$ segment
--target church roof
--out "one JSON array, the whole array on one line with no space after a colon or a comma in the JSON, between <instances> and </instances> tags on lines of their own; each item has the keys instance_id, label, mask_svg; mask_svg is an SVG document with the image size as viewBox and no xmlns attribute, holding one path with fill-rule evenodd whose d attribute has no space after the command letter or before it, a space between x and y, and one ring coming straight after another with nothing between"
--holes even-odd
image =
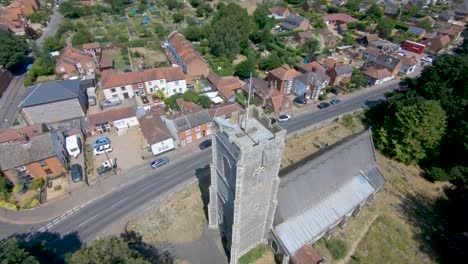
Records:
<instances>
[{"instance_id":1,"label":"church roof","mask_svg":"<svg viewBox=\"0 0 468 264\"><path fill-rule=\"evenodd\" d=\"M385 181L376 165L373 142L370 132L368 131L348 138L322 151L315 153L304 160L281 171L281 181L278 193L278 205L274 221L276 235L287 250L292 255L303 246L319 238L331 226L353 210L357 205L366 200L368 196L381 188Z\"/></svg>"}]
</instances>

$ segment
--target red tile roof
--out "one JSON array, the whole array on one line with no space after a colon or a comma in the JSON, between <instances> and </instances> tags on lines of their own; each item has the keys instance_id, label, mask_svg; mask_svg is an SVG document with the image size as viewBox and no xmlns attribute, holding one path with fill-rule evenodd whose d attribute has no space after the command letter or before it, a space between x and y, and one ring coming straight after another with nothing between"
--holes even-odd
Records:
<instances>
[{"instance_id":1,"label":"red tile roof","mask_svg":"<svg viewBox=\"0 0 468 264\"><path fill-rule=\"evenodd\" d=\"M222 105L209 109L209 114L212 121L215 117L219 117L230 118L232 114L232 113L238 111L243 110L243 107L241 106L237 103L231 103L223 105Z\"/></svg>"},{"instance_id":2,"label":"red tile roof","mask_svg":"<svg viewBox=\"0 0 468 264\"><path fill-rule=\"evenodd\" d=\"M343 23L348 23L358 21L358 20L351 16L347 14L343 13L337 13L335 14L331 14L323 17L324 22L325 21L328 21L335 22L335 21Z\"/></svg>"},{"instance_id":3,"label":"red tile roof","mask_svg":"<svg viewBox=\"0 0 468 264\"><path fill-rule=\"evenodd\" d=\"M388 77L392 76L391 72L388 69L384 68L378 69L374 68L370 68L363 71L363 74L368 76L372 78L377 80Z\"/></svg>"},{"instance_id":4,"label":"red tile roof","mask_svg":"<svg viewBox=\"0 0 468 264\"><path fill-rule=\"evenodd\" d=\"M301 74L294 69L287 69L283 67L279 67L270 71L269 74L270 74L283 81L292 79L300 75Z\"/></svg>"},{"instance_id":5,"label":"red tile roof","mask_svg":"<svg viewBox=\"0 0 468 264\"><path fill-rule=\"evenodd\" d=\"M141 130L143 134L149 145L152 145L165 140L172 138L172 137L163 121L161 120L160 116L165 114L161 109L154 109L148 112L147 112L145 116L138 118L140 125Z\"/></svg>"},{"instance_id":6,"label":"red tile roof","mask_svg":"<svg viewBox=\"0 0 468 264\"><path fill-rule=\"evenodd\" d=\"M303 64L299 66L299 70L304 73L309 72L318 72L316 71L324 72L326 71L324 67L319 63L316 61L314 61L307 64Z\"/></svg>"},{"instance_id":7,"label":"red tile roof","mask_svg":"<svg viewBox=\"0 0 468 264\"><path fill-rule=\"evenodd\" d=\"M24 135L28 136L29 137L33 137L37 135L39 135L43 133L42 126L41 124L36 124L36 125L24 127L13 129L9 129L2 132L0 132L0 143L1 143L18 140L19 139Z\"/></svg>"},{"instance_id":8,"label":"red tile roof","mask_svg":"<svg viewBox=\"0 0 468 264\"><path fill-rule=\"evenodd\" d=\"M149 81L156 80L164 79L169 82L180 80L185 80L186 76L180 67L165 67L161 68L148 69L144 71L140 72L117 73L114 71L109 71L103 72L103 77L102 83L103 89L109 89L115 87L123 86L133 84L141 83Z\"/></svg>"},{"instance_id":9,"label":"red tile roof","mask_svg":"<svg viewBox=\"0 0 468 264\"><path fill-rule=\"evenodd\" d=\"M101 57L100 66L102 68L112 68L113 66L113 58L110 56L106 55L102 55Z\"/></svg>"},{"instance_id":10,"label":"red tile roof","mask_svg":"<svg viewBox=\"0 0 468 264\"><path fill-rule=\"evenodd\" d=\"M177 52L179 56L185 64L187 66L187 70L190 75L190 70L195 70L195 68L198 68L197 71L207 71L209 67L208 65L200 55L198 52L193 49L191 42L186 39L183 35L176 31L174 31L168 36L168 40L172 45ZM205 69L199 69L203 67Z\"/></svg>"},{"instance_id":11,"label":"red tile roof","mask_svg":"<svg viewBox=\"0 0 468 264\"><path fill-rule=\"evenodd\" d=\"M96 125L108 122L112 122L118 120L132 117L136 116L136 111L134 106L125 106L127 107L123 107L111 108L107 110L94 114L88 116L88 127L90 130L95 128Z\"/></svg>"},{"instance_id":12,"label":"red tile roof","mask_svg":"<svg viewBox=\"0 0 468 264\"><path fill-rule=\"evenodd\" d=\"M96 42L92 43L86 43L82 45L82 49L99 49L100 47L100 43Z\"/></svg>"},{"instance_id":13,"label":"red tile roof","mask_svg":"<svg viewBox=\"0 0 468 264\"><path fill-rule=\"evenodd\" d=\"M221 77L216 74L217 73L211 72L208 75L208 79L215 87L221 94L223 97L228 98L234 95L234 91L242 88L242 84L238 77Z\"/></svg>"}]
</instances>

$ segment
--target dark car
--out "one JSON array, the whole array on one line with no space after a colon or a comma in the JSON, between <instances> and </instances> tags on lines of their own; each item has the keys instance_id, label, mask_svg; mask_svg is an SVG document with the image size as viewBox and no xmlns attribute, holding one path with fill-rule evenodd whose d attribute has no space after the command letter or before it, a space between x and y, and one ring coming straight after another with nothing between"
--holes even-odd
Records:
<instances>
[{"instance_id":1,"label":"dark car","mask_svg":"<svg viewBox=\"0 0 468 264\"><path fill-rule=\"evenodd\" d=\"M169 163L169 158L160 158L158 159L157 159L152 162L151 161L151 166L153 169L161 167Z\"/></svg>"},{"instance_id":2,"label":"dark car","mask_svg":"<svg viewBox=\"0 0 468 264\"><path fill-rule=\"evenodd\" d=\"M202 150L206 149L212 146L212 140L210 139L208 140L206 140L200 143L199 148Z\"/></svg>"},{"instance_id":3,"label":"dark car","mask_svg":"<svg viewBox=\"0 0 468 264\"><path fill-rule=\"evenodd\" d=\"M294 103L303 105L307 104L307 99L306 99L303 97L297 97L294 99Z\"/></svg>"},{"instance_id":4,"label":"dark car","mask_svg":"<svg viewBox=\"0 0 468 264\"><path fill-rule=\"evenodd\" d=\"M338 104L342 101L336 98L331 100L330 99L330 104L333 105L334 105Z\"/></svg>"},{"instance_id":5,"label":"dark car","mask_svg":"<svg viewBox=\"0 0 468 264\"><path fill-rule=\"evenodd\" d=\"M82 167L78 164L72 164L70 168L71 174L71 178L73 182L78 182L82 180Z\"/></svg>"},{"instance_id":6,"label":"dark car","mask_svg":"<svg viewBox=\"0 0 468 264\"><path fill-rule=\"evenodd\" d=\"M274 118L270 118L271 122L271 124L274 124L278 121Z\"/></svg>"},{"instance_id":7,"label":"dark car","mask_svg":"<svg viewBox=\"0 0 468 264\"><path fill-rule=\"evenodd\" d=\"M322 102L317 106L319 109L323 109L326 108L330 106L330 103L326 102Z\"/></svg>"}]
</instances>

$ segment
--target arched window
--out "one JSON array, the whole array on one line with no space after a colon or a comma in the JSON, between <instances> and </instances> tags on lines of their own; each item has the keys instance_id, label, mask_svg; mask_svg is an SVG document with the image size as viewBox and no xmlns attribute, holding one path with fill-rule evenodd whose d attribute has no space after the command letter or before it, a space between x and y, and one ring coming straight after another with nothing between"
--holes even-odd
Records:
<instances>
[{"instance_id":1,"label":"arched window","mask_svg":"<svg viewBox=\"0 0 468 264\"><path fill-rule=\"evenodd\" d=\"M226 157L227 156L223 156L223 173L225 178L229 180L229 179L231 175L231 167L229 161Z\"/></svg>"}]
</instances>

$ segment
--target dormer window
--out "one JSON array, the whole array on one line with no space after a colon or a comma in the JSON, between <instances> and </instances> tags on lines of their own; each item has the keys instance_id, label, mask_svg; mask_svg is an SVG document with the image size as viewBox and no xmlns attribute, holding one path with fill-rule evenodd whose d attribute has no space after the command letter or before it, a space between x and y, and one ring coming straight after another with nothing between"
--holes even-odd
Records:
<instances>
[{"instance_id":1,"label":"dormer window","mask_svg":"<svg viewBox=\"0 0 468 264\"><path fill-rule=\"evenodd\" d=\"M81 68L81 64L79 63L78 63L75 65L79 68Z\"/></svg>"},{"instance_id":2,"label":"dormer window","mask_svg":"<svg viewBox=\"0 0 468 264\"><path fill-rule=\"evenodd\" d=\"M138 83L138 88L143 88L143 83Z\"/></svg>"}]
</instances>

